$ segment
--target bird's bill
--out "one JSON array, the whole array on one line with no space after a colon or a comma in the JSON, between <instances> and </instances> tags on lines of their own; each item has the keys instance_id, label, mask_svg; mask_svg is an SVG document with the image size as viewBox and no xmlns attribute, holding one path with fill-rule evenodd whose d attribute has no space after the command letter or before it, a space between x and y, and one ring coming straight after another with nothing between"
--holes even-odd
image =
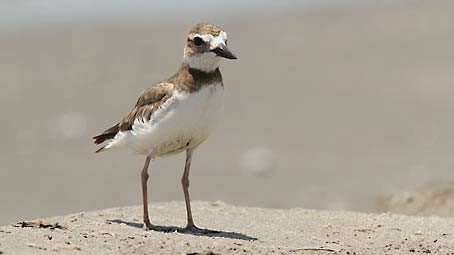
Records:
<instances>
[{"instance_id":1,"label":"bird's bill","mask_svg":"<svg viewBox=\"0 0 454 255\"><path fill-rule=\"evenodd\" d=\"M212 50L216 55L227 59L237 59L236 55L231 51L229 50L225 44L219 44L216 48Z\"/></svg>"}]
</instances>

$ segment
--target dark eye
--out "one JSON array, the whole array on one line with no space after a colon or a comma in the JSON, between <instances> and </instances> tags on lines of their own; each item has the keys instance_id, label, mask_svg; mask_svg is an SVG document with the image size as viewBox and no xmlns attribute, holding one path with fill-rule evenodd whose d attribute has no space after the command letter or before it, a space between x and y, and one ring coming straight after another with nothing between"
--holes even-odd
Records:
<instances>
[{"instance_id":1,"label":"dark eye","mask_svg":"<svg viewBox=\"0 0 454 255\"><path fill-rule=\"evenodd\" d=\"M204 41L203 40L202 38L198 37L194 37L193 41L196 46L198 46L202 45Z\"/></svg>"}]
</instances>

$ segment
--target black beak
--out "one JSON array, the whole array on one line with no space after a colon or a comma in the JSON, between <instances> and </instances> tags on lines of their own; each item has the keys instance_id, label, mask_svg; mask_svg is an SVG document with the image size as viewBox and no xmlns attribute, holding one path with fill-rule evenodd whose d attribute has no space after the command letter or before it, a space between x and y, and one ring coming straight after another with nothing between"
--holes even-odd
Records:
<instances>
[{"instance_id":1,"label":"black beak","mask_svg":"<svg viewBox=\"0 0 454 255\"><path fill-rule=\"evenodd\" d=\"M237 59L237 58L233 52L228 49L226 45L222 44L221 44L216 48L211 51L217 54L215 55L228 59Z\"/></svg>"}]
</instances>

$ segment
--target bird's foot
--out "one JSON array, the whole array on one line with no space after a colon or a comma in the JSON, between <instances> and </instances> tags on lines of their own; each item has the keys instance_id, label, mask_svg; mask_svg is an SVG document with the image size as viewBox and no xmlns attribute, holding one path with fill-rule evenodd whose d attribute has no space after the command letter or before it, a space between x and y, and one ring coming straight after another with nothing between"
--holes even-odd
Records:
<instances>
[{"instance_id":1,"label":"bird's foot","mask_svg":"<svg viewBox=\"0 0 454 255\"><path fill-rule=\"evenodd\" d=\"M219 231L207 229L202 229L198 227L193 224L188 224L185 228L180 231L183 233L187 233L202 234L219 233Z\"/></svg>"},{"instance_id":2,"label":"bird's foot","mask_svg":"<svg viewBox=\"0 0 454 255\"><path fill-rule=\"evenodd\" d=\"M144 220L143 229L146 231L150 230L154 227L153 226L149 220Z\"/></svg>"},{"instance_id":3,"label":"bird's foot","mask_svg":"<svg viewBox=\"0 0 454 255\"><path fill-rule=\"evenodd\" d=\"M150 230L154 231L163 232L171 232L176 231L175 228L163 226L160 226L151 224L149 220L148 221L144 221L143 228L146 231L150 231Z\"/></svg>"}]
</instances>

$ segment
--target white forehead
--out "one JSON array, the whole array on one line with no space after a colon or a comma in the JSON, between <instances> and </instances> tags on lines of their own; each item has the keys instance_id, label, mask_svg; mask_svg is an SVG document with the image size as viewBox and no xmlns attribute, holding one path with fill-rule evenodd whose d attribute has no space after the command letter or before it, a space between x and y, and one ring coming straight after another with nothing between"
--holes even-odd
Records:
<instances>
[{"instance_id":1,"label":"white forehead","mask_svg":"<svg viewBox=\"0 0 454 255\"><path fill-rule=\"evenodd\" d=\"M206 34L202 35L198 34L194 34L192 37L192 39L196 37L200 37L201 38L206 42L212 42L210 43L217 42L224 42L227 40L227 36L226 32L222 31L216 36L211 35L213 34Z\"/></svg>"}]
</instances>

